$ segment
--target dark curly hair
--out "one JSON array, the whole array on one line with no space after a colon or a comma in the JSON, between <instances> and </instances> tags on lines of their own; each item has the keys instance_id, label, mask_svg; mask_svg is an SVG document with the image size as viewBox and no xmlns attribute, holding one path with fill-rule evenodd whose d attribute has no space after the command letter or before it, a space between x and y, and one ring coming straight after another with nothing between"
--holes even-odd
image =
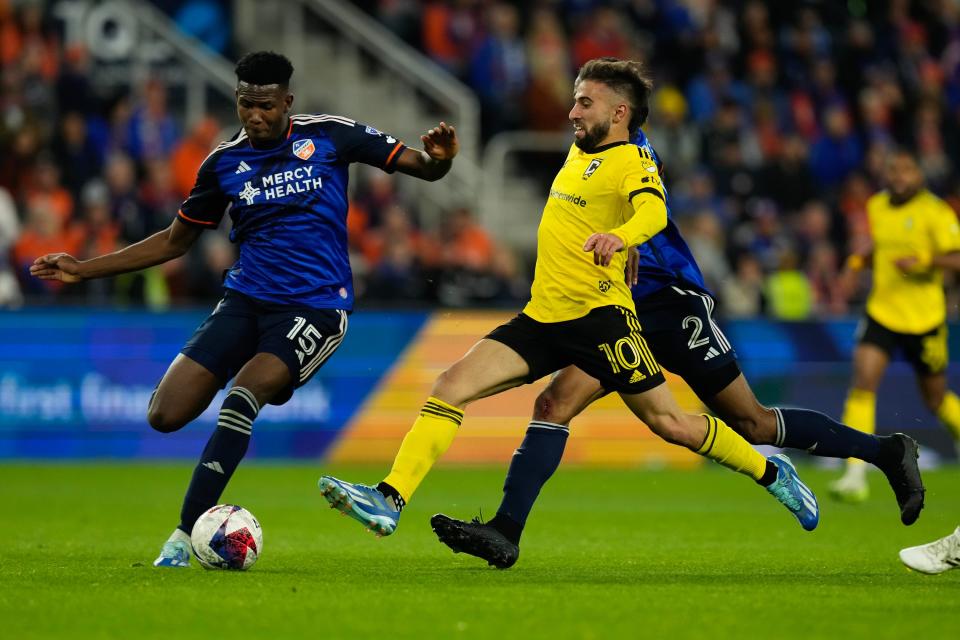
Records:
<instances>
[{"instance_id":1,"label":"dark curly hair","mask_svg":"<svg viewBox=\"0 0 960 640\"><path fill-rule=\"evenodd\" d=\"M649 113L649 97L653 87L653 83L643 64L637 61L620 59L612 57L603 57L588 61L581 68L575 81L576 85L585 80L590 80L602 83L627 99L631 107L631 116L628 125L629 132L632 136L645 122Z\"/></svg>"},{"instance_id":2,"label":"dark curly hair","mask_svg":"<svg viewBox=\"0 0 960 640\"><path fill-rule=\"evenodd\" d=\"M270 51L259 51L246 54L236 63L235 72L239 81L254 85L268 85L275 84L287 87L294 69L290 60L283 55Z\"/></svg>"}]
</instances>

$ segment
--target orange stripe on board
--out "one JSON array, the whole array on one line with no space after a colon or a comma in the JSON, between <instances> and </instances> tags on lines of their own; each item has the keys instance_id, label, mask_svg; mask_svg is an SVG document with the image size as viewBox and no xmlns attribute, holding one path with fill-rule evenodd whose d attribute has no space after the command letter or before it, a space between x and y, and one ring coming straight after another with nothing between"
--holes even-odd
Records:
<instances>
[{"instance_id":1,"label":"orange stripe on board","mask_svg":"<svg viewBox=\"0 0 960 640\"><path fill-rule=\"evenodd\" d=\"M188 221L198 224L215 227L218 224L208 221L204 221L191 218L187 216L179 209L178 214L179 216Z\"/></svg>"}]
</instances>

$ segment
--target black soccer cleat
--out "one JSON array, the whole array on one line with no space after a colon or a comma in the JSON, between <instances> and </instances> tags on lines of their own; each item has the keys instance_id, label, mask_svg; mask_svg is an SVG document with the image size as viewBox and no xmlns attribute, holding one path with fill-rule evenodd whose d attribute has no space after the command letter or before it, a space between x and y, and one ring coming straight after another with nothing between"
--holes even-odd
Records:
<instances>
[{"instance_id":1,"label":"black soccer cleat","mask_svg":"<svg viewBox=\"0 0 960 640\"><path fill-rule=\"evenodd\" d=\"M896 433L886 437L881 437L883 444L882 462L879 466L886 476L895 494L900 510L901 520L904 525L911 525L917 520L924 505L925 490L918 465L919 447L914 439L902 433Z\"/></svg>"},{"instance_id":2,"label":"black soccer cleat","mask_svg":"<svg viewBox=\"0 0 960 640\"><path fill-rule=\"evenodd\" d=\"M486 561L492 566L503 570L514 565L519 556L519 546L510 541L499 531L491 525L483 523L478 517L469 522L450 518L442 514L436 514L430 520L432 528L439 540L456 553L466 553Z\"/></svg>"}]
</instances>

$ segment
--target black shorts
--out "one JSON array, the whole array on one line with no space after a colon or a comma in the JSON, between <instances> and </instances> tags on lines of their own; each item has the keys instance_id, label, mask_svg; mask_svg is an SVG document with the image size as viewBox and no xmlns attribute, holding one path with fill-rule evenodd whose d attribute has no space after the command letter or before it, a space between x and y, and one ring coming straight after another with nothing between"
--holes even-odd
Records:
<instances>
[{"instance_id":1,"label":"black shorts","mask_svg":"<svg viewBox=\"0 0 960 640\"><path fill-rule=\"evenodd\" d=\"M712 317L715 304L711 295L695 287L677 285L666 287L641 299L635 299L637 316L652 352L659 363L667 370L681 377L702 400L706 401L724 389L741 374L732 346Z\"/></svg>"},{"instance_id":2,"label":"black shorts","mask_svg":"<svg viewBox=\"0 0 960 640\"><path fill-rule=\"evenodd\" d=\"M486 338L501 342L519 354L529 366L528 383L573 364L600 381L607 390L633 394L642 392L657 386L665 381L661 370L640 332L640 325L632 310L617 306L604 306L592 310L583 318L553 323L541 323L522 313L492 331Z\"/></svg>"},{"instance_id":3,"label":"black shorts","mask_svg":"<svg viewBox=\"0 0 960 640\"><path fill-rule=\"evenodd\" d=\"M281 406L291 398L294 390L307 382L340 345L346 333L348 323L346 311L336 309L318 309L265 302L250 297L228 288L225 295L211 314L199 327L180 352L214 373L224 387L253 356L259 353L270 353L281 359L291 371L292 383L269 403Z\"/></svg>"},{"instance_id":4,"label":"black shorts","mask_svg":"<svg viewBox=\"0 0 960 640\"><path fill-rule=\"evenodd\" d=\"M858 325L856 336L858 343L875 345L882 350L892 359L899 350L919 375L930 375L942 373L946 369L948 361L947 326L943 324L923 334L911 334L892 331L866 314Z\"/></svg>"}]
</instances>

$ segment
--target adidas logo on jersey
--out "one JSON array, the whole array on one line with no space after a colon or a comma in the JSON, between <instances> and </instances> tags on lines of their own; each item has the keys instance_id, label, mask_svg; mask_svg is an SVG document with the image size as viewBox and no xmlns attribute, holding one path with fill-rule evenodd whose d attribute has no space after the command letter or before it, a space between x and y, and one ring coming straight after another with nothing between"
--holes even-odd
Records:
<instances>
[{"instance_id":1,"label":"adidas logo on jersey","mask_svg":"<svg viewBox=\"0 0 960 640\"><path fill-rule=\"evenodd\" d=\"M713 347L710 347L707 353L704 357L704 361L710 360L711 359L721 354Z\"/></svg>"},{"instance_id":2,"label":"adidas logo on jersey","mask_svg":"<svg viewBox=\"0 0 960 640\"><path fill-rule=\"evenodd\" d=\"M236 170L234 174L241 174L252 170L251 168L245 161L241 161Z\"/></svg>"},{"instance_id":3,"label":"adidas logo on jersey","mask_svg":"<svg viewBox=\"0 0 960 640\"><path fill-rule=\"evenodd\" d=\"M634 370L629 380L629 383L635 383L644 380L647 376L642 373L638 370Z\"/></svg>"}]
</instances>

